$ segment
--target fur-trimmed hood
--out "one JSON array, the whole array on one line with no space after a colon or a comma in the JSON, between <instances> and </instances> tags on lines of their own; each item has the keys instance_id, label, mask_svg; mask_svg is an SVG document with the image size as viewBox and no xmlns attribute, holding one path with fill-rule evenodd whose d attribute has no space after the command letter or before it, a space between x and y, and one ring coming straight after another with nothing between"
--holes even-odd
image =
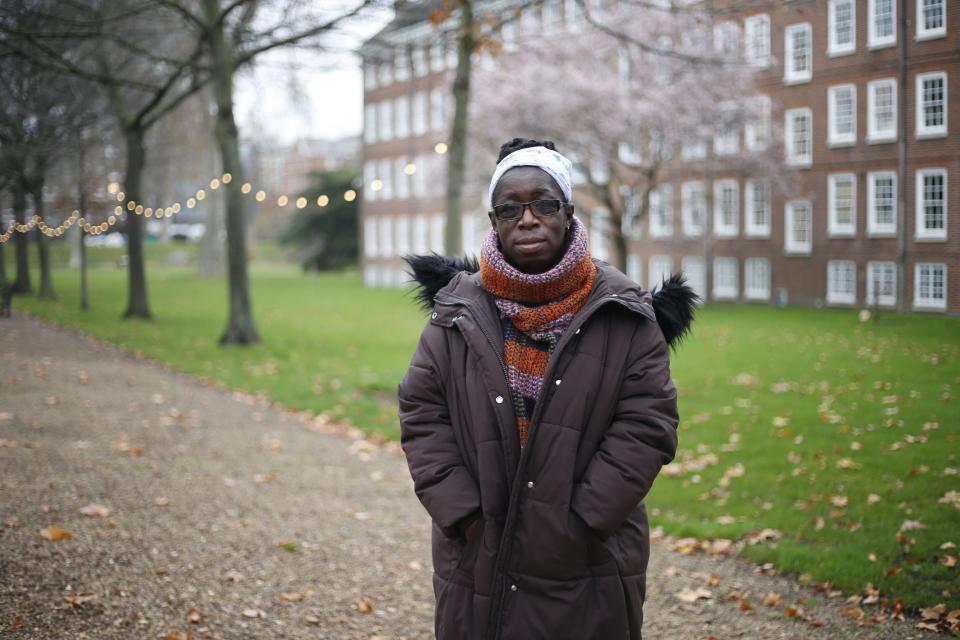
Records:
<instances>
[{"instance_id":1,"label":"fur-trimmed hood","mask_svg":"<svg viewBox=\"0 0 960 640\"><path fill-rule=\"evenodd\" d=\"M686 282L685 276L681 273L672 275L651 292L642 292L650 298L657 322L668 344L675 349L689 333L693 319L696 305L701 299ZM434 253L427 255L412 255L403 257L410 268L409 274L416 285L415 297L425 310L430 310L438 293L450 284L459 273L473 274L479 271L478 259L465 257L449 257ZM614 285L638 289L637 285L602 261L595 260L598 265L616 273Z\"/></svg>"}]
</instances>

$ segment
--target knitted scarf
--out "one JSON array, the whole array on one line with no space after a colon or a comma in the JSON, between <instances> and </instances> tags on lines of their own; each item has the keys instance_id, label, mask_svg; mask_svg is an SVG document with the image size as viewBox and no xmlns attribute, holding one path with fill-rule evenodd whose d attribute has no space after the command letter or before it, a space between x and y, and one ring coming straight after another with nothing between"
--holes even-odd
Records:
<instances>
[{"instance_id":1,"label":"knitted scarf","mask_svg":"<svg viewBox=\"0 0 960 640\"><path fill-rule=\"evenodd\" d=\"M504 361L508 383L516 415L521 447L525 446L531 418L542 384L550 354L575 315L586 301L592 288L597 269L591 259L586 227L574 216L571 225L569 242L559 263L542 274L525 274L508 263L499 248L497 233L492 229L481 245L480 268L481 286L492 295L499 311L504 338Z\"/></svg>"}]
</instances>

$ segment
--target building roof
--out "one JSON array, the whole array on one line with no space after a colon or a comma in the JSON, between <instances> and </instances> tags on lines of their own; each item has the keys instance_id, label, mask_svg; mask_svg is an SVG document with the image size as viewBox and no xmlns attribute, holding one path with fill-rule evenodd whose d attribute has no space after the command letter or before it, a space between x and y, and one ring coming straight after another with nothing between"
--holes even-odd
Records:
<instances>
[{"instance_id":1,"label":"building roof","mask_svg":"<svg viewBox=\"0 0 960 640\"><path fill-rule=\"evenodd\" d=\"M386 26L362 44L358 51L362 55L371 54L383 47L393 47L391 36L409 27L424 23L432 10L442 8L443 0L417 0L408 2L395 2L395 16Z\"/></svg>"}]
</instances>

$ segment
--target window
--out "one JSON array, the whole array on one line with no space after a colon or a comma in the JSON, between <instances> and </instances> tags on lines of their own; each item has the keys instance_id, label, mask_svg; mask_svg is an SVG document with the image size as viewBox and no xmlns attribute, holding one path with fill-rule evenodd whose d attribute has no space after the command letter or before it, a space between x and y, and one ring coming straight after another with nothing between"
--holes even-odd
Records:
<instances>
[{"instance_id":1,"label":"window","mask_svg":"<svg viewBox=\"0 0 960 640\"><path fill-rule=\"evenodd\" d=\"M414 218L413 225L413 251L417 254L426 254L429 250L428 221L428 217L424 215L419 215Z\"/></svg>"},{"instance_id":2,"label":"window","mask_svg":"<svg viewBox=\"0 0 960 640\"><path fill-rule=\"evenodd\" d=\"M372 103L365 104L364 117L364 141L367 143L374 143L377 139L377 109L376 104Z\"/></svg>"},{"instance_id":3,"label":"window","mask_svg":"<svg viewBox=\"0 0 960 640\"><path fill-rule=\"evenodd\" d=\"M436 131L443 131L446 126L445 101L443 89L436 88L432 90L430 94L431 128Z\"/></svg>"},{"instance_id":4,"label":"window","mask_svg":"<svg viewBox=\"0 0 960 640\"><path fill-rule=\"evenodd\" d=\"M639 145L636 140L630 140L628 141L621 141L618 145L618 158L621 163L634 165L642 163L642 158Z\"/></svg>"},{"instance_id":5,"label":"window","mask_svg":"<svg viewBox=\"0 0 960 640\"><path fill-rule=\"evenodd\" d=\"M732 155L737 153L739 149L739 130L732 111L727 109L722 109L717 120L714 136L714 152L717 156Z\"/></svg>"},{"instance_id":6,"label":"window","mask_svg":"<svg viewBox=\"0 0 960 640\"><path fill-rule=\"evenodd\" d=\"M412 127L414 135L421 135L427 132L427 94L424 92L416 92L413 97L413 120Z\"/></svg>"},{"instance_id":7,"label":"window","mask_svg":"<svg viewBox=\"0 0 960 640\"><path fill-rule=\"evenodd\" d=\"M409 198L411 177L406 173L405 169L407 162L406 157L396 157L393 164L394 170L396 199L405 199Z\"/></svg>"},{"instance_id":8,"label":"window","mask_svg":"<svg viewBox=\"0 0 960 640\"><path fill-rule=\"evenodd\" d=\"M642 190L639 188L633 188L627 185L620 186L620 193L623 204L623 213L621 219L621 230L625 237L630 237L639 238L642 231L642 228L639 222L639 218L642 202Z\"/></svg>"},{"instance_id":9,"label":"window","mask_svg":"<svg viewBox=\"0 0 960 640\"><path fill-rule=\"evenodd\" d=\"M367 90L372 90L377 88L377 72L376 65L369 61L365 61L364 66L364 88Z\"/></svg>"},{"instance_id":10,"label":"window","mask_svg":"<svg viewBox=\"0 0 960 640\"><path fill-rule=\"evenodd\" d=\"M744 22L746 53L747 60L753 66L762 68L768 66L770 61L770 18L766 13L747 17Z\"/></svg>"},{"instance_id":11,"label":"window","mask_svg":"<svg viewBox=\"0 0 960 640\"><path fill-rule=\"evenodd\" d=\"M738 295L737 259L734 257L716 257L714 260L714 266L713 297L716 299L736 299Z\"/></svg>"},{"instance_id":12,"label":"window","mask_svg":"<svg viewBox=\"0 0 960 640\"><path fill-rule=\"evenodd\" d=\"M411 252L410 218L406 215L402 215L397 218L396 224L397 246L397 254L401 256L407 255Z\"/></svg>"},{"instance_id":13,"label":"window","mask_svg":"<svg viewBox=\"0 0 960 640\"><path fill-rule=\"evenodd\" d=\"M405 48L401 48L395 58L395 81L400 82L407 81L410 76L410 63L408 53Z\"/></svg>"},{"instance_id":14,"label":"window","mask_svg":"<svg viewBox=\"0 0 960 640\"><path fill-rule=\"evenodd\" d=\"M375 257L377 254L378 243L377 245L376 223L376 219L371 217L366 217L364 221L364 253L366 257Z\"/></svg>"},{"instance_id":15,"label":"window","mask_svg":"<svg viewBox=\"0 0 960 640\"><path fill-rule=\"evenodd\" d=\"M367 161L364 163L363 172L364 176L363 181L363 196L366 201L372 201L376 200L377 190L373 188L373 183L376 178L376 165L374 161Z\"/></svg>"},{"instance_id":16,"label":"window","mask_svg":"<svg viewBox=\"0 0 960 640\"><path fill-rule=\"evenodd\" d=\"M843 146L855 144L856 139L856 89L854 84L831 86L828 91L828 141L831 146Z\"/></svg>"},{"instance_id":17,"label":"window","mask_svg":"<svg viewBox=\"0 0 960 640\"><path fill-rule=\"evenodd\" d=\"M396 139L403 139L409 136L410 127L409 98L405 95L397 97L395 106L396 128Z\"/></svg>"},{"instance_id":18,"label":"window","mask_svg":"<svg viewBox=\"0 0 960 640\"><path fill-rule=\"evenodd\" d=\"M564 0L564 16L566 28L572 32L577 32L581 30L584 20L583 11L578 0Z\"/></svg>"},{"instance_id":19,"label":"window","mask_svg":"<svg viewBox=\"0 0 960 640\"><path fill-rule=\"evenodd\" d=\"M873 172L868 174L867 195L867 234L872 236L894 235L896 231L897 201L897 194L896 173L891 171Z\"/></svg>"},{"instance_id":20,"label":"window","mask_svg":"<svg viewBox=\"0 0 960 640\"><path fill-rule=\"evenodd\" d=\"M714 50L718 53L724 54L727 56L733 56L737 54L739 47L740 34L738 24L733 21L725 21L717 23L714 27Z\"/></svg>"},{"instance_id":21,"label":"window","mask_svg":"<svg viewBox=\"0 0 960 640\"><path fill-rule=\"evenodd\" d=\"M411 57L413 72L416 77L422 77L426 75L428 71L426 52L424 48L420 46L415 46L411 52Z\"/></svg>"},{"instance_id":22,"label":"window","mask_svg":"<svg viewBox=\"0 0 960 640\"><path fill-rule=\"evenodd\" d=\"M832 174L828 176L828 234L832 237L853 237L856 232L856 176L852 174Z\"/></svg>"},{"instance_id":23,"label":"window","mask_svg":"<svg viewBox=\"0 0 960 640\"><path fill-rule=\"evenodd\" d=\"M589 232L590 250L591 254L601 260L606 260L608 254L607 245L607 241L609 221L609 211L604 207L597 207L592 210L590 214Z\"/></svg>"},{"instance_id":24,"label":"window","mask_svg":"<svg viewBox=\"0 0 960 640\"><path fill-rule=\"evenodd\" d=\"M683 141L681 151L681 157L685 160L705 159L707 150L705 141L701 138L688 138Z\"/></svg>"},{"instance_id":25,"label":"window","mask_svg":"<svg viewBox=\"0 0 960 640\"><path fill-rule=\"evenodd\" d=\"M916 178L916 238L930 240L946 240L947 184L947 173L945 169L922 169L917 171Z\"/></svg>"},{"instance_id":26,"label":"window","mask_svg":"<svg viewBox=\"0 0 960 640\"><path fill-rule=\"evenodd\" d=\"M380 216L379 221L380 256L385 257L391 257L394 255L393 232L393 218L389 216Z\"/></svg>"},{"instance_id":27,"label":"window","mask_svg":"<svg viewBox=\"0 0 960 640\"><path fill-rule=\"evenodd\" d=\"M830 260L827 264L827 292L826 299L828 304L842 304L848 305L856 303L856 263L848 260Z\"/></svg>"},{"instance_id":28,"label":"window","mask_svg":"<svg viewBox=\"0 0 960 640\"><path fill-rule=\"evenodd\" d=\"M381 181L382 185L379 193L378 198L382 200L388 200L393 198L393 186L392 163L390 159L380 159L378 177Z\"/></svg>"},{"instance_id":29,"label":"window","mask_svg":"<svg viewBox=\"0 0 960 640\"><path fill-rule=\"evenodd\" d=\"M642 261L641 257L635 254L630 254L627 258L626 267L627 271L626 275L632 280L640 285L642 278Z\"/></svg>"},{"instance_id":30,"label":"window","mask_svg":"<svg viewBox=\"0 0 960 640\"><path fill-rule=\"evenodd\" d=\"M765 258L747 258L744 262L744 295L746 299L753 300L770 300L770 261Z\"/></svg>"},{"instance_id":31,"label":"window","mask_svg":"<svg viewBox=\"0 0 960 640\"><path fill-rule=\"evenodd\" d=\"M392 101L384 100L379 103L379 133L380 131L379 139L385 141L391 139L393 135L392 118Z\"/></svg>"},{"instance_id":32,"label":"window","mask_svg":"<svg viewBox=\"0 0 960 640\"><path fill-rule=\"evenodd\" d=\"M385 86L392 83L392 79L393 63L391 59L382 60L378 66L379 71L378 74L380 86Z\"/></svg>"},{"instance_id":33,"label":"window","mask_svg":"<svg viewBox=\"0 0 960 640\"><path fill-rule=\"evenodd\" d=\"M791 84L810 81L812 74L812 40L810 23L802 23L785 27L785 66L784 83Z\"/></svg>"},{"instance_id":34,"label":"window","mask_svg":"<svg viewBox=\"0 0 960 640\"><path fill-rule=\"evenodd\" d=\"M697 256L687 256L682 258L681 263L681 269L687 279L687 283L702 300L706 300L705 267L704 258Z\"/></svg>"},{"instance_id":35,"label":"window","mask_svg":"<svg viewBox=\"0 0 960 640\"><path fill-rule=\"evenodd\" d=\"M735 237L738 232L739 186L737 180L717 180L714 186L714 232L717 237Z\"/></svg>"},{"instance_id":36,"label":"window","mask_svg":"<svg viewBox=\"0 0 960 640\"><path fill-rule=\"evenodd\" d=\"M673 196L672 186L668 184L664 184L659 186L650 193L650 233L651 237L660 237L671 236L673 232L672 202Z\"/></svg>"},{"instance_id":37,"label":"window","mask_svg":"<svg viewBox=\"0 0 960 640\"><path fill-rule=\"evenodd\" d=\"M870 305L892 306L896 305L897 291L897 268L895 262L868 262L867 267L866 295L865 304Z\"/></svg>"},{"instance_id":38,"label":"window","mask_svg":"<svg viewBox=\"0 0 960 640\"><path fill-rule=\"evenodd\" d=\"M424 155L415 157L415 169L413 175L413 181L412 190L414 198L423 198L426 194L426 184L427 164Z\"/></svg>"},{"instance_id":39,"label":"window","mask_svg":"<svg viewBox=\"0 0 960 640\"><path fill-rule=\"evenodd\" d=\"M429 240L430 250L439 253L444 253L444 243L445 217L443 213L435 213L430 218Z\"/></svg>"},{"instance_id":40,"label":"window","mask_svg":"<svg viewBox=\"0 0 960 640\"><path fill-rule=\"evenodd\" d=\"M376 286L376 266L368 264L364 266L364 287L372 287Z\"/></svg>"},{"instance_id":41,"label":"window","mask_svg":"<svg viewBox=\"0 0 960 640\"><path fill-rule=\"evenodd\" d=\"M946 265L942 263L919 263L915 265L914 298L914 308L946 309Z\"/></svg>"},{"instance_id":42,"label":"window","mask_svg":"<svg viewBox=\"0 0 960 640\"><path fill-rule=\"evenodd\" d=\"M770 198L770 188L768 183L758 180L747 180L745 184L745 236L752 237L768 238L770 234L771 203Z\"/></svg>"},{"instance_id":43,"label":"window","mask_svg":"<svg viewBox=\"0 0 960 640\"><path fill-rule=\"evenodd\" d=\"M649 262L649 273L648 288L651 292L655 287L660 288L664 280L670 277L672 269L672 260L671 256L665 255L655 255L650 257Z\"/></svg>"},{"instance_id":44,"label":"window","mask_svg":"<svg viewBox=\"0 0 960 640\"><path fill-rule=\"evenodd\" d=\"M868 83L868 143L895 141L897 137L897 99L896 95L897 89L896 80L891 78L872 81Z\"/></svg>"},{"instance_id":45,"label":"window","mask_svg":"<svg viewBox=\"0 0 960 640\"><path fill-rule=\"evenodd\" d=\"M444 43L440 41L433 43L430 48L429 53L430 67L433 72L444 71Z\"/></svg>"},{"instance_id":46,"label":"window","mask_svg":"<svg viewBox=\"0 0 960 640\"><path fill-rule=\"evenodd\" d=\"M868 0L868 47L875 48L892 45L896 42L896 0Z\"/></svg>"},{"instance_id":47,"label":"window","mask_svg":"<svg viewBox=\"0 0 960 640\"><path fill-rule=\"evenodd\" d=\"M808 107L786 110L785 116L786 160L789 165L803 167L809 167L812 162L812 112Z\"/></svg>"},{"instance_id":48,"label":"window","mask_svg":"<svg viewBox=\"0 0 960 640\"><path fill-rule=\"evenodd\" d=\"M552 31L562 25L562 16L560 8L560 4L558 0L544 0L542 7L543 22L545 29Z\"/></svg>"},{"instance_id":49,"label":"window","mask_svg":"<svg viewBox=\"0 0 960 640\"><path fill-rule=\"evenodd\" d=\"M917 14L917 40L941 37L946 35L946 0L916 0Z\"/></svg>"},{"instance_id":50,"label":"window","mask_svg":"<svg viewBox=\"0 0 960 640\"><path fill-rule=\"evenodd\" d=\"M520 17L520 25L524 36L536 36L540 34L541 30L541 14L539 6L532 6L524 9Z\"/></svg>"},{"instance_id":51,"label":"window","mask_svg":"<svg viewBox=\"0 0 960 640\"><path fill-rule=\"evenodd\" d=\"M811 206L808 201L799 200L785 203L785 254L809 255L812 246L811 227Z\"/></svg>"},{"instance_id":52,"label":"window","mask_svg":"<svg viewBox=\"0 0 960 640\"><path fill-rule=\"evenodd\" d=\"M855 0L830 0L828 11L828 29L829 33L828 54L832 56L855 52L856 27L855 8Z\"/></svg>"},{"instance_id":53,"label":"window","mask_svg":"<svg viewBox=\"0 0 960 640\"><path fill-rule=\"evenodd\" d=\"M769 96L761 95L754 97L751 102L751 114L745 125L744 140L746 148L751 151L757 151L766 149L770 135L771 103Z\"/></svg>"},{"instance_id":54,"label":"window","mask_svg":"<svg viewBox=\"0 0 960 640\"><path fill-rule=\"evenodd\" d=\"M479 243L476 242L476 227L477 217L472 214L466 214L461 217L461 241L463 249L463 253L471 253L475 255L479 248Z\"/></svg>"},{"instance_id":55,"label":"window","mask_svg":"<svg viewBox=\"0 0 960 640\"><path fill-rule=\"evenodd\" d=\"M928 137L945 136L947 132L947 78L945 72L918 74L916 82L916 106L917 120L916 133L917 137Z\"/></svg>"},{"instance_id":56,"label":"window","mask_svg":"<svg viewBox=\"0 0 960 640\"><path fill-rule=\"evenodd\" d=\"M682 201L682 220L683 234L690 236L697 236L702 235L706 218L706 196L703 182L687 182L682 185L681 195Z\"/></svg>"}]
</instances>

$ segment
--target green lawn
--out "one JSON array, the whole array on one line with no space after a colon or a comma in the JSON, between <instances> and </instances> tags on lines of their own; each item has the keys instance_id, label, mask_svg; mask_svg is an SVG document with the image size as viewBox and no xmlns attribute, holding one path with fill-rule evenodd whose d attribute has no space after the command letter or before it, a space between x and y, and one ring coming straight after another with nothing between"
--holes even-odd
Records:
<instances>
[{"instance_id":1,"label":"green lawn","mask_svg":"<svg viewBox=\"0 0 960 640\"><path fill-rule=\"evenodd\" d=\"M956 396L960 388L960 321L952 317L883 315L876 321L860 322L855 311L712 305L701 310L693 337L676 352L671 365L680 396L680 450L676 462L665 469L648 500L653 523L676 535L734 538L769 527L782 534L778 542L746 546L745 553L756 560L773 562L777 568L855 592L872 582L886 596L903 598L907 605L960 607L958 571L939 562L959 550L940 545L960 542L960 496L951 505L949 491L960 491L960 413ZM91 271L91 312L78 311L78 274L61 267L55 270L56 303L19 296L14 306L244 391L263 393L284 404L327 414L371 432L395 438L398 433L394 395L425 319L403 291L363 289L355 272L305 276L297 268L277 263L257 265L252 272L252 294L263 343L258 347L221 349L215 343L225 323L226 289L222 279L200 279L191 268L170 266L170 248L150 247L149 290L154 321L121 321L125 300L125 271L110 266L114 258L100 250L93 252L99 267ZM13 251L7 250L8 274Z\"/></svg>"}]
</instances>

